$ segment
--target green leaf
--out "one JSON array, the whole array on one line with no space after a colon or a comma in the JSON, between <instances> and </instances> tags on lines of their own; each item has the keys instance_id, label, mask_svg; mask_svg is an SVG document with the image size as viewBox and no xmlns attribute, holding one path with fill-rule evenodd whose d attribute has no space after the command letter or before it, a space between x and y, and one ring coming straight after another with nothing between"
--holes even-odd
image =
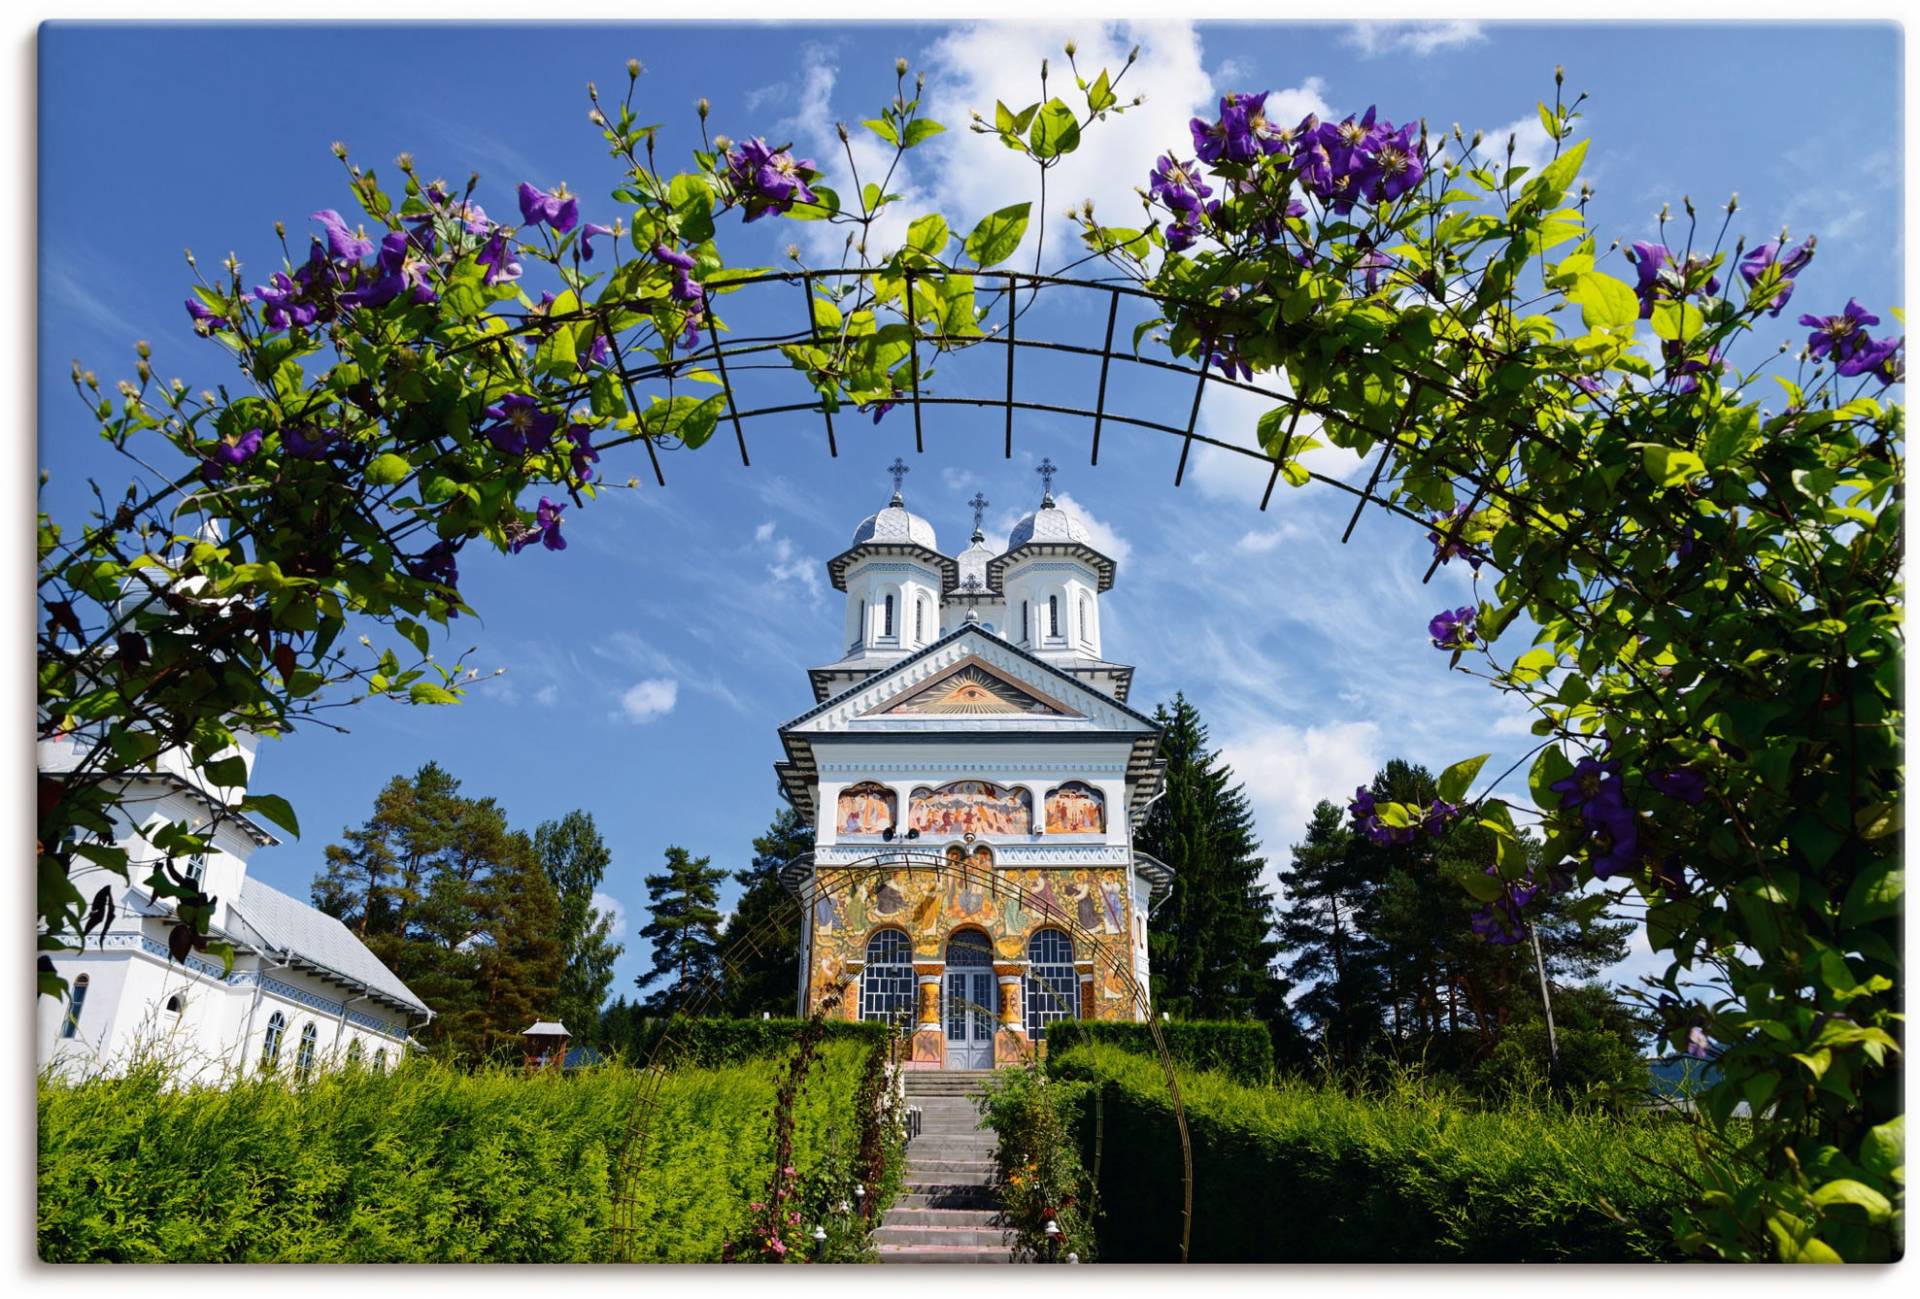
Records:
<instances>
[{"instance_id":1,"label":"green leaf","mask_svg":"<svg viewBox=\"0 0 1920 1299\"><path fill-rule=\"evenodd\" d=\"M1864 1210L1869 1222L1876 1224L1886 1220L1892 1215L1892 1205L1884 1195L1861 1182L1851 1179L1842 1178L1828 1182L1813 1192L1811 1198L1815 1204L1825 1207L1848 1205Z\"/></svg>"},{"instance_id":2,"label":"green leaf","mask_svg":"<svg viewBox=\"0 0 1920 1299\"><path fill-rule=\"evenodd\" d=\"M1699 456L1692 452L1656 444L1648 444L1643 447L1643 462L1647 473L1662 487L1670 487L1682 484L1705 473L1705 465Z\"/></svg>"},{"instance_id":3,"label":"green leaf","mask_svg":"<svg viewBox=\"0 0 1920 1299\"><path fill-rule=\"evenodd\" d=\"M248 812L255 812L298 838L300 833L297 817L290 803L281 796L269 794L250 794L241 802L241 810Z\"/></svg>"},{"instance_id":4,"label":"green leaf","mask_svg":"<svg viewBox=\"0 0 1920 1299\"><path fill-rule=\"evenodd\" d=\"M1104 111L1117 101L1117 96L1112 92L1108 72L1103 68L1095 81L1087 90L1087 101L1090 111L1097 113Z\"/></svg>"},{"instance_id":5,"label":"green leaf","mask_svg":"<svg viewBox=\"0 0 1920 1299\"><path fill-rule=\"evenodd\" d=\"M1529 790L1538 807L1548 810L1559 808L1562 796L1552 789L1552 785L1573 775L1574 767L1558 746L1551 746L1542 750L1532 765L1529 775Z\"/></svg>"},{"instance_id":6,"label":"green leaf","mask_svg":"<svg viewBox=\"0 0 1920 1299\"><path fill-rule=\"evenodd\" d=\"M1483 754L1452 764L1443 771L1437 781L1437 789L1439 797L1451 803L1461 802L1471 786L1472 782L1489 758L1491 754Z\"/></svg>"},{"instance_id":7,"label":"green leaf","mask_svg":"<svg viewBox=\"0 0 1920 1299\"><path fill-rule=\"evenodd\" d=\"M1559 124L1554 112L1543 101L1537 103L1538 115L1543 128L1550 139L1557 139L1559 135Z\"/></svg>"},{"instance_id":8,"label":"green leaf","mask_svg":"<svg viewBox=\"0 0 1920 1299\"><path fill-rule=\"evenodd\" d=\"M825 220L840 211L840 199L836 190L818 183L810 185L816 201L812 204L797 201L787 213L789 219L805 221Z\"/></svg>"},{"instance_id":9,"label":"green leaf","mask_svg":"<svg viewBox=\"0 0 1920 1299\"><path fill-rule=\"evenodd\" d=\"M1469 869L1458 877L1463 888L1479 902L1492 902L1501 897L1506 891L1506 884L1499 877L1488 875L1477 869Z\"/></svg>"},{"instance_id":10,"label":"green leaf","mask_svg":"<svg viewBox=\"0 0 1920 1299\"><path fill-rule=\"evenodd\" d=\"M931 213L913 221L908 228L906 239L907 246L932 258L938 258L950 240L949 228L944 217L937 213Z\"/></svg>"},{"instance_id":11,"label":"green leaf","mask_svg":"<svg viewBox=\"0 0 1920 1299\"><path fill-rule=\"evenodd\" d=\"M1050 100L1041 108L1028 137L1029 148L1035 157L1045 160L1069 154L1077 148L1080 138L1080 131L1074 111L1062 100L1055 98Z\"/></svg>"},{"instance_id":12,"label":"green leaf","mask_svg":"<svg viewBox=\"0 0 1920 1299\"><path fill-rule=\"evenodd\" d=\"M898 146L900 142L892 123L883 119L868 119L863 122L874 134L888 144Z\"/></svg>"},{"instance_id":13,"label":"green leaf","mask_svg":"<svg viewBox=\"0 0 1920 1299\"><path fill-rule=\"evenodd\" d=\"M459 703L459 696L439 685L423 681L414 684L409 690L409 702L416 704L424 704L441 705Z\"/></svg>"},{"instance_id":14,"label":"green leaf","mask_svg":"<svg viewBox=\"0 0 1920 1299\"><path fill-rule=\"evenodd\" d=\"M366 476L369 482L379 486L390 486L405 481L412 472L412 465L400 455L389 452L376 457L367 467Z\"/></svg>"},{"instance_id":15,"label":"green leaf","mask_svg":"<svg viewBox=\"0 0 1920 1299\"><path fill-rule=\"evenodd\" d=\"M1023 238L1030 218L1031 202L1022 202L1001 209L984 217L967 237L964 245L967 256L982 268L999 264L1012 255Z\"/></svg>"},{"instance_id":16,"label":"green leaf","mask_svg":"<svg viewBox=\"0 0 1920 1299\"><path fill-rule=\"evenodd\" d=\"M233 756L203 763L200 772L211 785L223 787L244 787L248 777L246 762L240 756Z\"/></svg>"},{"instance_id":17,"label":"green leaf","mask_svg":"<svg viewBox=\"0 0 1920 1299\"><path fill-rule=\"evenodd\" d=\"M931 137L944 132L946 128L939 122L922 118L908 123L903 140L904 147L911 148Z\"/></svg>"},{"instance_id":18,"label":"green leaf","mask_svg":"<svg viewBox=\"0 0 1920 1299\"><path fill-rule=\"evenodd\" d=\"M1872 1129L1863 1140L1859 1158L1860 1166L1871 1175L1899 1185L1904 1185L1904 1117L1902 1114Z\"/></svg>"},{"instance_id":19,"label":"green leaf","mask_svg":"<svg viewBox=\"0 0 1920 1299\"><path fill-rule=\"evenodd\" d=\"M1705 325L1705 319L1699 309L1690 303L1664 301L1655 304L1651 318L1652 329L1659 338L1672 341L1689 341L1699 334Z\"/></svg>"},{"instance_id":20,"label":"green leaf","mask_svg":"<svg viewBox=\"0 0 1920 1299\"><path fill-rule=\"evenodd\" d=\"M1576 275L1574 286L1567 294L1568 299L1581 307L1582 320L1589 329L1632 330L1639 319L1639 302L1632 289L1622 281L1600 272L1584 271Z\"/></svg>"}]
</instances>

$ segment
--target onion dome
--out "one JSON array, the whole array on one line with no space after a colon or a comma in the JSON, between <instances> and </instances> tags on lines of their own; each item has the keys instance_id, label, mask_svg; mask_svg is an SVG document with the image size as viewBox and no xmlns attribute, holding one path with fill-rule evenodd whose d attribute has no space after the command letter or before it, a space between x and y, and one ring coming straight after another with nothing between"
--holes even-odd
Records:
<instances>
[{"instance_id":1,"label":"onion dome","mask_svg":"<svg viewBox=\"0 0 1920 1299\"><path fill-rule=\"evenodd\" d=\"M905 509L902 495L896 490L885 509L864 519L856 528L852 541L853 547L868 543L912 544L938 551L938 546L934 528L931 522Z\"/></svg>"},{"instance_id":2,"label":"onion dome","mask_svg":"<svg viewBox=\"0 0 1920 1299\"><path fill-rule=\"evenodd\" d=\"M1069 554L1088 564L1098 575L1098 590L1103 592L1111 588L1115 570L1115 562L1097 549L1088 526L1069 511L1058 506L1049 491L1044 495L1039 509L1016 523L1010 535L1007 551L990 562L989 568L994 588L1001 589L1006 569L1027 554Z\"/></svg>"}]
</instances>

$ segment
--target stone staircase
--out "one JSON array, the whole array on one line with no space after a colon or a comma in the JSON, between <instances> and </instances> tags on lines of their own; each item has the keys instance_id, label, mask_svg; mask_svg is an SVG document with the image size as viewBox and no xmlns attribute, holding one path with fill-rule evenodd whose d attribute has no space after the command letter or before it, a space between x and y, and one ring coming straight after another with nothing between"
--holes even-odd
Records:
<instances>
[{"instance_id":1,"label":"stone staircase","mask_svg":"<svg viewBox=\"0 0 1920 1299\"><path fill-rule=\"evenodd\" d=\"M921 1109L921 1132L909 1141L904 1187L873 1236L881 1263L1008 1263L1012 1255L1001 1226L1000 1205L990 1185L995 1134L981 1127L974 1103L991 1071L921 1070L906 1073L905 1088L909 1105Z\"/></svg>"}]
</instances>

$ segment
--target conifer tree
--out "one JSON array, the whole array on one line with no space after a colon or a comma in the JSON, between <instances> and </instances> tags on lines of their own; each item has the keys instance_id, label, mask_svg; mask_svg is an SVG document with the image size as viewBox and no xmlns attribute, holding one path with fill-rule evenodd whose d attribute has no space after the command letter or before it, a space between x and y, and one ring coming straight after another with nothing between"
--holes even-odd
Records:
<instances>
[{"instance_id":1,"label":"conifer tree","mask_svg":"<svg viewBox=\"0 0 1920 1299\"><path fill-rule=\"evenodd\" d=\"M779 808L766 833L753 840L754 855L749 866L733 874L735 882L744 887L721 937L721 949L727 956L725 1007L730 1015L749 1017L762 1015L789 1016L795 1013L798 995L800 916L798 904L777 877L778 868L813 846L813 830L794 808ZM741 940L754 935L754 950L748 950Z\"/></svg>"},{"instance_id":2,"label":"conifer tree","mask_svg":"<svg viewBox=\"0 0 1920 1299\"><path fill-rule=\"evenodd\" d=\"M1347 828L1345 810L1324 799L1314 807L1305 840L1292 846L1290 867L1279 874L1286 901L1277 914L1276 934L1286 955L1286 976L1303 989L1292 1007L1306 1022L1320 1049L1350 1068L1377 1036L1381 1021L1378 943L1361 926L1361 910L1371 894L1369 883L1355 867L1351 830Z\"/></svg>"},{"instance_id":3,"label":"conifer tree","mask_svg":"<svg viewBox=\"0 0 1920 1299\"><path fill-rule=\"evenodd\" d=\"M1209 746L1208 731L1194 706L1178 694L1172 704L1156 709L1155 720L1163 729L1161 753L1167 762L1165 793L1152 806L1136 839L1138 847L1174 869L1174 891L1151 922L1150 943L1154 1006L1186 1018L1242 1018L1275 1001L1268 991L1277 976L1271 968L1279 947L1272 937L1272 899L1259 880L1266 863L1260 855L1250 806L1230 767Z\"/></svg>"},{"instance_id":4,"label":"conifer tree","mask_svg":"<svg viewBox=\"0 0 1920 1299\"><path fill-rule=\"evenodd\" d=\"M563 951L564 965L552 1015L568 1027L577 1040L598 1040L600 1012L613 979L613 964L625 949L613 937L614 913L596 909L592 900L608 869L612 858L590 813L575 809L558 820L545 822L535 829L534 851L556 896L558 907L558 938Z\"/></svg>"},{"instance_id":5,"label":"conifer tree","mask_svg":"<svg viewBox=\"0 0 1920 1299\"><path fill-rule=\"evenodd\" d=\"M719 938L718 883L726 878L726 870L713 867L709 858L692 859L683 847L668 847L664 872L647 876L650 919L639 935L652 944L653 967L634 980L644 990L665 978L666 984L649 994L644 1004L650 1010L666 1012L682 1008L708 980L714 979L719 973Z\"/></svg>"}]
</instances>

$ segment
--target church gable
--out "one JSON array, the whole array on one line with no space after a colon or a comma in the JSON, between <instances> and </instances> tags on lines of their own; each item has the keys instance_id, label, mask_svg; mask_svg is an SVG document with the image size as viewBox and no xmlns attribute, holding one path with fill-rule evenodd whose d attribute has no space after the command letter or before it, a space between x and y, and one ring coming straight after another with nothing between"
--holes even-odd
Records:
<instances>
[{"instance_id":1,"label":"church gable","mask_svg":"<svg viewBox=\"0 0 1920 1299\"><path fill-rule=\"evenodd\" d=\"M901 715L970 716L992 715L1064 717L1080 716L1067 707L992 670L976 656L969 656L917 689L867 711L863 716Z\"/></svg>"}]
</instances>

